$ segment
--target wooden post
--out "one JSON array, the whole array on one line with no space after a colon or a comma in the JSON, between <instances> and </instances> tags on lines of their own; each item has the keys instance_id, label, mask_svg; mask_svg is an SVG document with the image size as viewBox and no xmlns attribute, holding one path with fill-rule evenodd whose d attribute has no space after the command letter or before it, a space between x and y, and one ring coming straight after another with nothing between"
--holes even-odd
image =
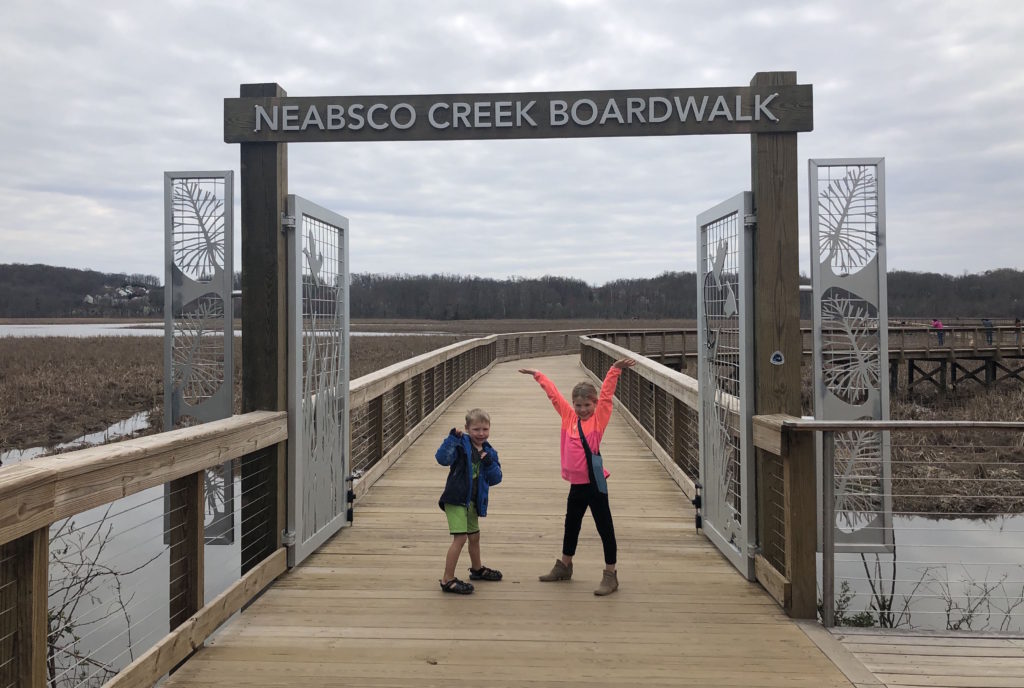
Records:
<instances>
[{"instance_id":1,"label":"wooden post","mask_svg":"<svg viewBox=\"0 0 1024 688\"><path fill-rule=\"evenodd\" d=\"M242 410L287 410L287 269L285 236L282 231L282 220L286 207L287 185L287 143L241 143L241 166L242 341L243 357L242 380ZM243 574L280 546L286 524L285 499L287 446L280 444L250 455L242 462L242 524L255 524L242 530ZM287 94L278 84L244 84L240 88L240 97L283 97Z\"/></svg>"},{"instance_id":2,"label":"wooden post","mask_svg":"<svg viewBox=\"0 0 1024 688\"><path fill-rule=\"evenodd\" d=\"M0 686L16 685L25 688L44 688L48 685L47 657L48 623L47 619L49 536L49 527L45 526L0 547L0 661Z\"/></svg>"},{"instance_id":3,"label":"wooden post","mask_svg":"<svg viewBox=\"0 0 1024 688\"><path fill-rule=\"evenodd\" d=\"M171 482L169 492L169 574L170 596L169 630L173 630L204 606L204 504L205 470L193 474Z\"/></svg>"},{"instance_id":4,"label":"wooden post","mask_svg":"<svg viewBox=\"0 0 1024 688\"><path fill-rule=\"evenodd\" d=\"M784 413L799 417L801 413L800 403L802 344L799 316L799 254L797 133L751 134L751 187L757 224L753 242L753 268L754 414ZM814 618L816 614L816 521L813 441L795 441L784 459L787 482L787 523L792 522L796 533L786 542L787 575L792 585L792 606L786 613L797 618ZM751 86L796 85L796 72L759 72L750 81ZM774 366L770 361L776 351L781 353L784 363ZM801 501L809 487L803 482L810 475L809 501ZM806 538L808 523L811 536Z\"/></svg>"}]
</instances>

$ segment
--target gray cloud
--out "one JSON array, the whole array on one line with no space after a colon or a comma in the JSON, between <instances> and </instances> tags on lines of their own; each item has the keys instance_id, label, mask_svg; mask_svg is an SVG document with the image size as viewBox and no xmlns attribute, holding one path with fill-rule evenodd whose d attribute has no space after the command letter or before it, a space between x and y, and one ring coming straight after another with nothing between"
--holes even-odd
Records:
<instances>
[{"instance_id":1,"label":"gray cloud","mask_svg":"<svg viewBox=\"0 0 1024 688\"><path fill-rule=\"evenodd\" d=\"M1024 80L1024 6L1014 0L979 3L906 1L845 3L761 2L708 3L595 0L501 3L446 0L431 2L48 2L8 0L0 30L0 53L9 97L0 115L0 246L0 262L37 262L105 270L162 274L162 172L177 169L239 169L237 146L223 144L223 98L237 96L239 83L276 81L295 96L617 89L745 85L756 71L792 70L815 87L815 132L800 135L802 263L806 273L806 160L810 157L886 156L890 268L955 273L1021 265ZM744 136L526 141L291 145L289 151L291 190L351 218L352 269L362 272L453 272L497 277L559 274L593 282L695 268L695 215L749 185L749 142Z\"/></svg>"}]
</instances>

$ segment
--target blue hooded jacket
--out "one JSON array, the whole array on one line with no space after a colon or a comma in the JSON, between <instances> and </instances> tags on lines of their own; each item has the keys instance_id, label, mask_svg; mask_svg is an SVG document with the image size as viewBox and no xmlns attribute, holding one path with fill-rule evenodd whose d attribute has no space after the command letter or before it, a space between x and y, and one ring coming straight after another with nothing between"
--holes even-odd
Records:
<instances>
[{"instance_id":1,"label":"blue hooded jacket","mask_svg":"<svg viewBox=\"0 0 1024 688\"><path fill-rule=\"evenodd\" d=\"M450 466L446 485L438 503L443 511L446 503L467 506L472 501L470 493L472 485L472 445L469 435L463 432L461 437L456 435L454 427L434 455L439 465ZM481 450L483 456L480 466L477 494L475 498L477 514L481 517L486 516L487 510L489 487L501 483L502 477L498 454L490 444L485 441Z\"/></svg>"}]
</instances>

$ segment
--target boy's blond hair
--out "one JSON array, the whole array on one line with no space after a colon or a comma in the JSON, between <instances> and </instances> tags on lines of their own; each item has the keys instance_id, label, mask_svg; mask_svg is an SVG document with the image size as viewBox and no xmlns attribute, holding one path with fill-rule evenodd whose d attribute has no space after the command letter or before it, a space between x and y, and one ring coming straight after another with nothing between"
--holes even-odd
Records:
<instances>
[{"instance_id":1,"label":"boy's blond hair","mask_svg":"<svg viewBox=\"0 0 1024 688\"><path fill-rule=\"evenodd\" d=\"M596 401L599 397L597 388L591 383L587 381L583 381L577 384L576 384L572 391L572 399L592 399Z\"/></svg>"},{"instance_id":2,"label":"boy's blond hair","mask_svg":"<svg viewBox=\"0 0 1024 688\"><path fill-rule=\"evenodd\" d=\"M465 425L468 427L475 422L485 422L490 426L490 417L487 412L480 408L475 408L468 411L465 416Z\"/></svg>"}]
</instances>

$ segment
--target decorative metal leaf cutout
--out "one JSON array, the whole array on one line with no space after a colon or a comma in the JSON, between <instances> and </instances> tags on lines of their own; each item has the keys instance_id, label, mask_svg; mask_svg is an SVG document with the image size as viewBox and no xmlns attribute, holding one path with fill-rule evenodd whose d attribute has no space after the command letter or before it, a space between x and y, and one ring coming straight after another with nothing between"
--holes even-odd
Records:
<instances>
[{"instance_id":1,"label":"decorative metal leaf cutout","mask_svg":"<svg viewBox=\"0 0 1024 688\"><path fill-rule=\"evenodd\" d=\"M174 238L174 264L185 274L197 282L210 282L224 267L224 223L223 200L211 191L202 188L199 182L191 180L178 180L172 191L172 218Z\"/></svg>"},{"instance_id":2,"label":"decorative metal leaf cutout","mask_svg":"<svg viewBox=\"0 0 1024 688\"><path fill-rule=\"evenodd\" d=\"M846 532L852 532L871 524L882 511L882 434L877 431L863 431L859 430L835 433L835 487L836 525ZM860 420L872 420L869 416Z\"/></svg>"},{"instance_id":3,"label":"decorative metal leaf cutout","mask_svg":"<svg viewBox=\"0 0 1024 688\"><path fill-rule=\"evenodd\" d=\"M870 303L843 289L833 288L826 292L821 302L823 376L826 387L839 398L851 405L859 405L866 401L870 391L879 389L880 364L877 309Z\"/></svg>"},{"instance_id":4,"label":"decorative metal leaf cutout","mask_svg":"<svg viewBox=\"0 0 1024 688\"><path fill-rule=\"evenodd\" d=\"M215 294L208 294L185 306L180 317L175 320L174 339L172 349L172 372L175 388L181 390L183 401L194 407L213 395L224 383L224 363L225 357L223 327L224 315L222 298Z\"/></svg>"},{"instance_id":5,"label":"decorative metal leaf cutout","mask_svg":"<svg viewBox=\"0 0 1024 688\"><path fill-rule=\"evenodd\" d=\"M850 168L845 177L831 181L819 194L818 203L821 233L820 238L820 259L823 264L829 265L836 274L842 275L854 273L865 266L877 253L877 181L870 167L858 166Z\"/></svg>"}]
</instances>

